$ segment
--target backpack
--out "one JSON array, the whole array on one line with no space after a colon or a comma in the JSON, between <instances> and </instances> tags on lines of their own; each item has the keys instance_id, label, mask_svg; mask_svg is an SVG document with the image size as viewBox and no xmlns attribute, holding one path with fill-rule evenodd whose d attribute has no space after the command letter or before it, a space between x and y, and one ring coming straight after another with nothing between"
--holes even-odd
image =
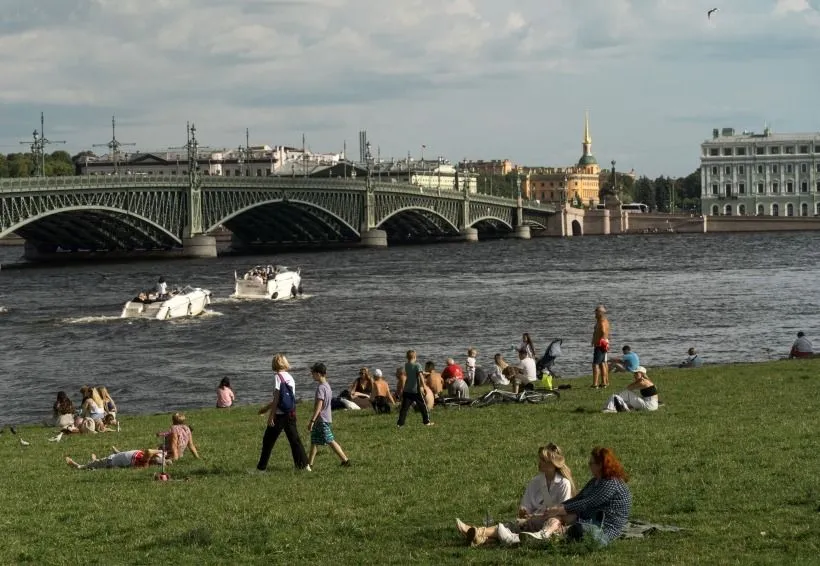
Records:
<instances>
[{"instance_id":1,"label":"backpack","mask_svg":"<svg viewBox=\"0 0 820 566\"><path fill-rule=\"evenodd\" d=\"M279 396L277 407L279 410L287 414L291 414L295 412L295 400L293 390L289 384L279 375L277 374L280 381Z\"/></svg>"}]
</instances>

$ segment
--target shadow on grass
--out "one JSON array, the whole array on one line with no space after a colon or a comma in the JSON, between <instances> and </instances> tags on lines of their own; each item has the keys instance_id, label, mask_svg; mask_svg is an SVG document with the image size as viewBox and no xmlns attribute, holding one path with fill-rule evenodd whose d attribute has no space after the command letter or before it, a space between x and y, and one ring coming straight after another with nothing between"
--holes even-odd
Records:
<instances>
[{"instance_id":1,"label":"shadow on grass","mask_svg":"<svg viewBox=\"0 0 820 566\"><path fill-rule=\"evenodd\" d=\"M196 527L175 536L160 537L150 542L140 546L140 549L145 552L156 549L162 549L166 550L173 549L180 549L192 547L208 548L214 544L214 536L209 527Z\"/></svg>"}]
</instances>

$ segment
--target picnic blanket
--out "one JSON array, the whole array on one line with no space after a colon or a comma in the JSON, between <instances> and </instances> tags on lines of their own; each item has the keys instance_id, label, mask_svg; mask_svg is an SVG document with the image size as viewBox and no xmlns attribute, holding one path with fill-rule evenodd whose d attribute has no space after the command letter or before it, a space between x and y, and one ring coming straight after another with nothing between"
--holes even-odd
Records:
<instances>
[{"instance_id":1,"label":"picnic blanket","mask_svg":"<svg viewBox=\"0 0 820 566\"><path fill-rule=\"evenodd\" d=\"M630 520L624 532L620 537L626 539L641 538L659 532L679 532L684 529L676 526L664 525L636 520Z\"/></svg>"}]
</instances>

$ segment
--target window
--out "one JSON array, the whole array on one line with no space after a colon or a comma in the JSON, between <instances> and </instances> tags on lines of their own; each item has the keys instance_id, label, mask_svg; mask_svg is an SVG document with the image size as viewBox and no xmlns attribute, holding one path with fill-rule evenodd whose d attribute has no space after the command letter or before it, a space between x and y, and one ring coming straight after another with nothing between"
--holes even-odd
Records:
<instances>
[{"instance_id":1,"label":"window","mask_svg":"<svg viewBox=\"0 0 820 566\"><path fill-rule=\"evenodd\" d=\"M738 147L740 148L736 148L736 155L741 156L745 156L746 154L746 148L744 147Z\"/></svg>"},{"instance_id":2,"label":"window","mask_svg":"<svg viewBox=\"0 0 820 566\"><path fill-rule=\"evenodd\" d=\"M745 215L746 213L745 205L742 204L738 206L738 215Z\"/></svg>"},{"instance_id":3,"label":"window","mask_svg":"<svg viewBox=\"0 0 820 566\"><path fill-rule=\"evenodd\" d=\"M786 172L789 174L793 173L793 165L791 164L787 164L786 168Z\"/></svg>"},{"instance_id":4,"label":"window","mask_svg":"<svg viewBox=\"0 0 820 566\"><path fill-rule=\"evenodd\" d=\"M770 154L775 155L781 154L780 153L780 147L776 146L772 146L771 148L770 146Z\"/></svg>"},{"instance_id":5,"label":"window","mask_svg":"<svg viewBox=\"0 0 820 566\"><path fill-rule=\"evenodd\" d=\"M787 154L793 154L795 153L795 149L794 146L786 146L784 149L784 153Z\"/></svg>"},{"instance_id":6,"label":"window","mask_svg":"<svg viewBox=\"0 0 820 566\"><path fill-rule=\"evenodd\" d=\"M711 215L718 215L719 213L719 209L717 205L713 205L711 211ZM820 208L820 203L818 205Z\"/></svg>"},{"instance_id":7,"label":"window","mask_svg":"<svg viewBox=\"0 0 820 566\"><path fill-rule=\"evenodd\" d=\"M786 206L786 216L790 217L794 216L794 208L793 204L789 203Z\"/></svg>"},{"instance_id":8,"label":"window","mask_svg":"<svg viewBox=\"0 0 820 566\"><path fill-rule=\"evenodd\" d=\"M169 173L173 176L176 176L177 172L176 170L171 170L171 173Z\"/></svg>"},{"instance_id":9,"label":"window","mask_svg":"<svg viewBox=\"0 0 820 566\"><path fill-rule=\"evenodd\" d=\"M816 166L816 172L819 173L820 173L820 164L819 162Z\"/></svg>"},{"instance_id":10,"label":"window","mask_svg":"<svg viewBox=\"0 0 820 566\"><path fill-rule=\"evenodd\" d=\"M709 151L709 155L712 156L717 156L719 155L719 151L718 148L710 148Z\"/></svg>"},{"instance_id":11,"label":"window","mask_svg":"<svg viewBox=\"0 0 820 566\"><path fill-rule=\"evenodd\" d=\"M759 147L761 146L757 147L756 146L755 151L756 155L765 155L765 147Z\"/></svg>"},{"instance_id":12,"label":"window","mask_svg":"<svg viewBox=\"0 0 820 566\"><path fill-rule=\"evenodd\" d=\"M256 175L257 177L261 177L262 175L262 169L257 169L256 171Z\"/></svg>"},{"instance_id":13,"label":"window","mask_svg":"<svg viewBox=\"0 0 820 566\"><path fill-rule=\"evenodd\" d=\"M726 196L731 196L732 192L732 185L729 183L728 182L725 186L725 190Z\"/></svg>"},{"instance_id":14,"label":"window","mask_svg":"<svg viewBox=\"0 0 820 566\"><path fill-rule=\"evenodd\" d=\"M715 167L712 167L712 175L717 176L718 174L718 169L715 165Z\"/></svg>"},{"instance_id":15,"label":"window","mask_svg":"<svg viewBox=\"0 0 820 566\"><path fill-rule=\"evenodd\" d=\"M230 175L230 169L227 169L227 167L224 171L224 175L227 177L231 176Z\"/></svg>"},{"instance_id":16,"label":"window","mask_svg":"<svg viewBox=\"0 0 820 566\"><path fill-rule=\"evenodd\" d=\"M713 184L712 187L712 193L713 195L717 195L718 193L718 186L717 184Z\"/></svg>"},{"instance_id":17,"label":"window","mask_svg":"<svg viewBox=\"0 0 820 566\"><path fill-rule=\"evenodd\" d=\"M724 169L724 171L725 175L730 176L732 173L732 169L730 166L726 166Z\"/></svg>"},{"instance_id":18,"label":"window","mask_svg":"<svg viewBox=\"0 0 820 566\"><path fill-rule=\"evenodd\" d=\"M762 183L758 183L757 190L758 188L757 192L760 194L764 193L764 184Z\"/></svg>"},{"instance_id":19,"label":"window","mask_svg":"<svg viewBox=\"0 0 820 566\"><path fill-rule=\"evenodd\" d=\"M772 192L774 193L778 193L779 191L779 185L777 182L773 182L772 185Z\"/></svg>"},{"instance_id":20,"label":"window","mask_svg":"<svg viewBox=\"0 0 820 566\"><path fill-rule=\"evenodd\" d=\"M733 154L733 149L729 147L725 147L724 149L723 147L723 155L726 156L732 156Z\"/></svg>"},{"instance_id":21,"label":"window","mask_svg":"<svg viewBox=\"0 0 820 566\"><path fill-rule=\"evenodd\" d=\"M808 191L808 182L805 182L805 181L801 183L801 192L803 193L807 193Z\"/></svg>"},{"instance_id":22,"label":"window","mask_svg":"<svg viewBox=\"0 0 820 566\"><path fill-rule=\"evenodd\" d=\"M762 165L758 165L757 168L757 173L762 175L763 173L764 175L764 166Z\"/></svg>"},{"instance_id":23,"label":"window","mask_svg":"<svg viewBox=\"0 0 820 566\"><path fill-rule=\"evenodd\" d=\"M801 165L801 170L800 168L801 173L807 173L808 171L808 164L804 163L802 164Z\"/></svg>"},{"instance_id":24,"label":"window","mask_svg":"<svg viewBox=\"0 0 820 566\"><path fill-rule=\"evenodd\" d=\"M774 216L779 216L779 205L775 203L771 205L771 215Z\"/></svg>"},{"instance_id":25,"label":"window","mask_svg":"<svg viewBox=\"0 0 820 566\"><path fill-rule=\"evenodd\" d=\"M773 174L777 174L778 172L778 166L775 164L771 166L771 171Z\"/></svg>"},{"instance_id":26,"label":"window","mask_svg":"<svg viewBox=\"0 0 820 566\"><path fill-rule=\"evenodd\" d=\"M800 215L805 217L808 216L808 204L806 203L802 203L801 206Z\"/></svg>"},{"instance_id":27,"label":"window","mask_svg":"<svg viewBox=\"0 0 820 566\"><path fill-rule=\"evenodd\" d=\"M738 167L738 174L741 175L745 175L745 166L741 165L739 166Z\"/></svg>"},{"instance_id":28,"label":"window","mask_svg":"<svg viewBox=\"0 0 820 566\"><path fill-rule=\"evenodd\" d=\"M820 192L820 181L817 181L816 188L816 190L819 194Z\"/></svg>"},{"instance_id":29,"label":"window","mask_svg":"<svg viewBox=\"0 0 820 566\"><path fill-rule=\"evenodd\" d=\"M766 213L765 212L764 205L760 204L757 208L757 215L762 216Z\"/></svg>"},{"instance_id":30,"label":"window","mask_svg":"<svg viewBox=\"0 0 820 566\"><path fill-rule=\"evenodd\" d=\"M792 193L794 192L794 188L793 183L792 181L788 181L786 184L786 192L788 193Z\"/></svg>"},{"instance_id":31,"label":"window","mask_svg":"<svg viewBox=\"0 0 820 566\"><path fill-rule=\"evenodd\" d=\"M808 154L809 152L809 146L807 145L801 145L799 148L799 153L802 154Z\"/></svg>"},{"instance_id":32,"label":"window","mask_svg":"<svg viewBox=\"0 0 820 566\"><path fill-rule=\"evenodd\" d=\"M741 194L745 194L745 183L740 182L738 186L738 193Z\"/></svg>"},{"instance_id":33,"label":"window","mask_svg":"<svg viewBox=\"0 0 820 566\"><path fill-rule=\"evenodd\" d=\"M732 206L727 204L725 207L725 215L730 216L732 215Z\"/></svg>"}]
</instances>

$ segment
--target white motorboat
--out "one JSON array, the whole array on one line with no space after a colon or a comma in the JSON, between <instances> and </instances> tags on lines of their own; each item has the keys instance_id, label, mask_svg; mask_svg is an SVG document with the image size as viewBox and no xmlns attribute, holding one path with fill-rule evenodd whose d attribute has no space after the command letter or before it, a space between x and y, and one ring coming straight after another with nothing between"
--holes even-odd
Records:
<instances>
[{"instance_id":1,"label":"white motorboat","mask_svg":"<svg viewBox=\"0 0 820 566\"><path fill-rule=\"evenodd\" d=\"M153 294L142 293L134 299L126 303L121 314L121 318L138 318L164 320L183 317L189 317L201 314L211 302L211 294L209 290L187 286L180 291L172 292L168 298L163 300L152 299Z\"/></svg>"},{"instance_id":2,"label":"white motorboat","mask_svg":"<svg viewBox=\"0 0 820 566\"><path fill-rule=\"evenodd\" d=\"M241 278L235 271L235 292L232 296L233 298L283 300L296 297L302 294L301 276L299 267L294 271L284 266L257 266L247 271Z\"/></svg>"}]
</instances>

